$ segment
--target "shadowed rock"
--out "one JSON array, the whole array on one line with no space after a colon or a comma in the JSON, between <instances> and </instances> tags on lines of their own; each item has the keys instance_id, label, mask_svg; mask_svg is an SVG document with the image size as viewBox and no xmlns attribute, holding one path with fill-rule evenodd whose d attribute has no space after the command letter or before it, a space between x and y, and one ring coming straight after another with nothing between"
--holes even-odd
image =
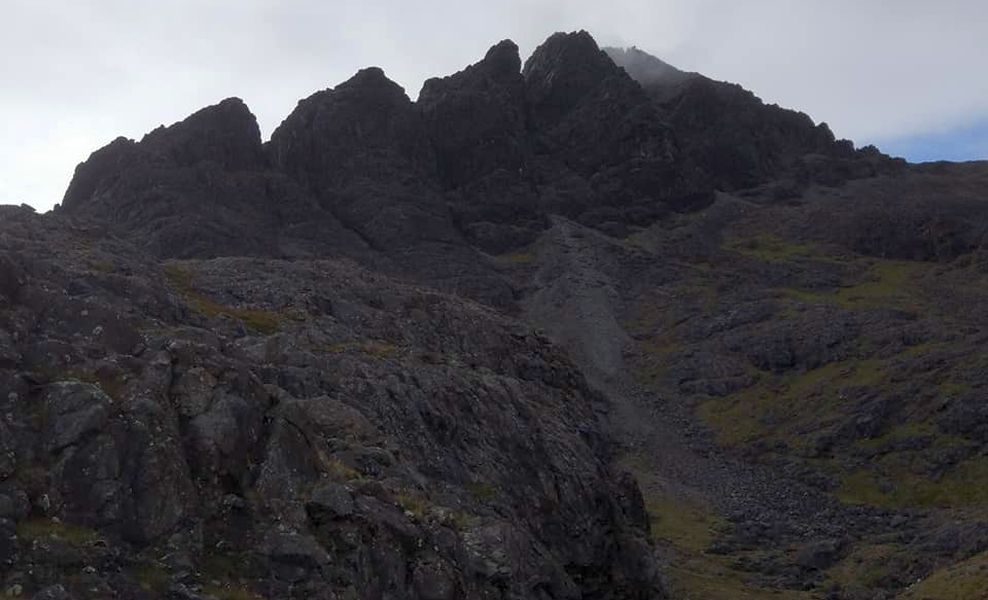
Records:
<instances>
[{"instance_id":1,"label":"shadowed rock","mask_svg":"<svg viewBox=\"0 0 988 600\"><path fill-rule=\"evenodd\" d=\"M527 112L524 81L520 72L520 61L517 45L507 40L491 48L483 60L452 76L426 81L417 101L436 147L441 177L448 185L457 186L498 169L517 171L525 166L527 151Z\"/></svg>"},{"instance_id":2,"label":"shadowed rock","mask_svg":"<svg viewBox=\"0 0 988 600\"><path fill-rule=\"evenodd\" d=\"M301 182L319 195L329 188L362 178L386 179L400 176L406 169L417 175L431 175L434 170L434 158L419 115L401 87L387 78L381 68L371 67L360 71L349 80L332 89L321 91L299 102L298 106L274 132L268 149L275 166Z\"/></svg>"},{"instance_id":3,"label":"shadowed rock","mask_svg":"<svg viewBox=\"0 0 988 600\"><path fill-rule=\"evenodd\" d=\"M621 77L620 71L609 57L601 51L588 31L573 33L555 33L539 46L525 63L523 72L527 87L528 97L536 120L543 124L551 124L573 109L584 97L598 88L604 80L610 77Z\"/></svg>"}]
</instances>

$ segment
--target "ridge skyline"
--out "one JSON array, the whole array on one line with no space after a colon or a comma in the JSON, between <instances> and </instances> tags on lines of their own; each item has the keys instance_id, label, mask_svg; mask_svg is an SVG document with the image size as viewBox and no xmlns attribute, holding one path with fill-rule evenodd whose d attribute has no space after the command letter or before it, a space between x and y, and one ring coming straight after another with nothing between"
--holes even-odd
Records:
<instances>
[{"instance_id":1,"label":"ridge skyline","mask_svg":"<svg viewBox=\"0 0 988 600\"><path fill-rule=\"evenodd\" d=\"M257 115L262 137L265 141L297 99L274 103L272 99L275 94L300 96L336 81L343 81L353 68L339 67L308 69L287 68L296 84L267 86L283 91L252 89L251 76L229 72L197 93L194 100L172 102L166 110L150 110L151 98L142 99L138 109L146 115L139 121L129 115L102 115L96 98L84 100L93 110L93 116L85 126L86 132L70 133L70 116L60 117L54 126L58 129L49 135L42 131L28 139L27 146L18 155L12 154L7 163L10 175L0 177L8 182L0 191L0 203L17 204L24 202L43 212L55 204L71 176L71 169L93 148L102 145L117 136L136 137L160 124L178 121L200 107L230 96L242 97ZM874 144L891 154L902 156L914 162L930 159L978 160L988 155L982 152L982 129L971 123L953 120L943 125L897 136L881 135L875 136L859 135L838 115L780 97L779 92L768 89L747 77L732 77L729 72L705 67L697 61L684 61L683 52L676 50L670 54L659 49L664 43L604 33L598 36L602 47L636 47L687 71L698 71L717 80L736 82L751 90L768 103L806 112L816 120L830 123L839 136L853 139L861 145ZM413 98L420 87L407 59L389 61L370 52L362 64L377 64ZM478 57L478 52L472 49L444 56L445 64L464 64ZM512 35L519 43L523 55L529 55L535 44L528 36ZM415 62L416 72L433 71L432 74L456 71L437 71L429 64ZM181 81L175 81L174 89L180 93L183 85ZM216 94L221 80L223 92ZM183 94L175 98L193 98ZM326 65L335 60L328 57ZM312 81L322 81L313 87ZM100 104L109 107L110 102Z\"/></svg>"}]
</instances>

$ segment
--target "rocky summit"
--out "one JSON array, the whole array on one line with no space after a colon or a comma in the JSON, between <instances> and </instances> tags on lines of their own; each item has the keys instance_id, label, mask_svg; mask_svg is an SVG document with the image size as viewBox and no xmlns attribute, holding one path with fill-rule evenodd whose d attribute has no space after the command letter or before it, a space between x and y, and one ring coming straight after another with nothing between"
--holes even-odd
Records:
<instances>
[{"instance_id":1,"label":"rocky summit","mask_svg":"<svg viewBox=\"0 0 988 600\"><path fill-rule=\"evenodd\" d=\"M682 71L637 49L600 49L588 32L553 34L523 62L513 41L502 41L464 71L427 81L415 102L376 66L301 101L266 143L246 103L232 97L138 140L116 139L80 164L59 208L43 216L25 207L0 208L0 595L48 600L97 599L249 600L265 598L384 599L974 599L988 585L988 163L914 165L840 139L805 114L766 104L742 87Z\"/></svg>"}]
</instances>

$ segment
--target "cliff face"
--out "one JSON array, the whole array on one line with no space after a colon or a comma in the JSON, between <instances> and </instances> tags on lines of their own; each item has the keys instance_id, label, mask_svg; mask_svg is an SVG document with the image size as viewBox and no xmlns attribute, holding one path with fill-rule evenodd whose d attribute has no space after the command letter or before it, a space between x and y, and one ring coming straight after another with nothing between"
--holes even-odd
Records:
<instances>
[{"instance_id":1,"label":"cliff face","mask_svg":"<svg viewBox=\"0 0 988 600\"><path fill-rule=\"evenodd\" d=\"M613 447L598 423L605 402L558 348L523 325L477 304L397 282L342 261L230 258L160 263L104 230L74 226L24 211L7 211L3 219L2 273L3 458L0 488L0 523L13 541L2 547L6 581L30 593L59 582L81 597L335 597L348 593L363 597L455 598L493 595L646 598L661 594L646 538L648 525L635 482L612 467Z\"/></svg>"},{"instance_id":2,"label":"cliff face","mask_svg":"<svg viewBox=\"0 0 988 600\"><path fill-rule=\"evenodd\" d=\"M490 263L475 251L506 253L532 242L545 225L546 214L561 214L609 232L646 225L668 212L695 210L711 202L715 189L748 187L789 174L811 181L803 156L819 155L827 165L854 156L848 145L836 144L825 127L815 127L806 115L765 107L749 92L701 78L679 92L672 106L657 102L583 32L552 35L522 66L516 46L508 40L493 47L483 60L448 78L428 80L415 104L377 68L365 69L346 82L303 100L262 149L255 120L241 101L231 99L148 135L139 143L117 140L81 164L63 202L64 213L113 222L160 258L231 255L345 255L375 266L390 265L394 274L410 273L441 288L465 290L474 297L504 304L511 293L496 283Z\"/></svg>"},{"instance_id":3,"label":"cliff face","mask_svg":"<svg viewBox=\"0 0 988 600\"><path fill-rule=\"evenodd\" d=\"M553 34L523 64L516 45L505 40L460 73L427 81L415 103L377 67L303 100L264 144L248 107L232 98L137 140L116 139L79 166L59 210L47 215L0 206L0 583L5 591L42 598L592 598L881 597L928 577L927 595L959 589L988 548L988 528L978 515L984 495L965 483L985 472L982 347L987 169L979 164L913 166L839 140L804 114L766 105L745 89L679 70L637 50L600 49L589 33Z\"/></svg>"}]
</instances>

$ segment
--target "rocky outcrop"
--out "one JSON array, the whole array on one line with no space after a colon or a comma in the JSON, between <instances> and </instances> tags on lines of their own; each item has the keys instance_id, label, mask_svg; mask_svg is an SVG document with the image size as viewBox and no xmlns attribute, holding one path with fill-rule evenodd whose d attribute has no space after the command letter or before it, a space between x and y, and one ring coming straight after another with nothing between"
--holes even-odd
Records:
<instances>
[{"instance_id":1,"label":"rocky outcrop","mask_svg":"<svg viewBox=\"0 0 988 600\"><path fill-rule=\"evenodd\" d=\"M111 224L158 257L237 255L292 255L333 252L363 253L362 242L351 232L345 231L330 213L321 210L290 179L267 168L256 120L240 99L229 99L194 114L180 123L152 131L138 143L120 138L95 153L78 167L62 203L64 213ZM312 231L311 235L294 235L287 241L282 233Z\"/></svg>"},{"instance_id":2,"label":"rocky outcrop","mask_svg":"<svg viewBox=\"0 0 988 600\"><path fill-rule=\"evenodd\" d=\"M380 68L372 67L358 72L354 77L333 89L319 92L300 102L298 106L272 135L269 151L273 164L318 194L361 178L370 178L387 183L405 170L426 178L434 172L435 161L419 115L401 87L388 79Z\"/></svg>"},{"instance_id":3,"label":"rocky outcrop","mask_svg":"<svg viewBox=\"0 0 988 600\"><path fill-rule=\"evenodd\" d=\"M87 583L72 592L156 597L182 589L283 597L329 597L348 589L359 597L480 598L504 591L518 597L653 598L661 596L647 542L641 501L610 466L613 448L599 427L602 400L557 347L521 324L468 301L404 285L345 263L240 258L170 263L163 269L127 243L73 232L60 219L24 214L2 223L0 254L7 261L15 248L36 258L18 276L22 287L0 314L12 353L1 366L0 519L13 519L15 546L4 549L4 589L16 584L28 595L86 565ZM111 330L129 330L129 344L111 343Z\"/></svg>"},{"instance_id":4,"label":"rocky outcrop","mask_svg":"<svg viewBox=\"0 0 988 600\"><path fill-rule=\"evenodd\" d=\"M266 166L259 129L255 118L240 98L229 98L214 106L206 108L192 115L185 120L171 127L160 127L144 137L142 144L148 151L181 166L190 166L206 162L214 163L229 171L260 169Z\"/></svg>"},{"instance_id":5,"label":"rocky outcrop","mask_svg":"<svg viewBox=\"0 0 988 600\"><path fill-rule=\"evenodd\" d=\"M321 206L333 214L384 259L394 264L394 273L413 274L437 287L483 298L500 305L510 302L511 290L492 273L490 265L464 239L447 208L438 179L436 157L421 113L398 85L387 79L382 70L369 67L336 88L318 93L303 101L273 134L268 150L275 165L307 189Z\"/></svg>"},{"instance_id":6,"label":"rocky outcrop","mask_svg":"<svg viewBox=\"0 0 988 600\"><path fill-rule=\"evenodd\" d=\"M868 177L900 167L881 154L865 149L856 153L852 143L846 140L836 140L826 123L816 124L804 113L765 104L752 93L738 85L713 80L696 73L686 73L636 48L606 48L607 54L636 80L659 107L661 118L667 122L675 133L677 146L692 169L700 169L712 187L723 190L750 188L773 179L792 178L799 186L816 181L835 186L847 180Z\"/></svg>"},{"instance_id":7,"label":"rocky outcrop","mask_svg":"<svg viewBox=\"0 0 988 600\"><path fill-rule=\"evenodd\" d=\"M587 32L553 34L522 66L516 46L508 40L495 45L481 61L454 75L426 82L416 103L378 68L366 68L348 81L304 99L262 148L255 118L239 99L228 99L177 124L155 130L139 142L118 139L80 165L63 201L65 213L108 221L159 257L264 256L345 256L394 274L409 273L430 284L501 304L511 303L512 294L473 248L498 255L529 243L546 227L546 215L561 214L611 233L648 225L672 212L695 210L712 202L714 190L751 187L785 176L793 179L790 189L818 179L833 183L876 173L883 163L880 156L858 155L804 115L768 106L743 89L692 75L688 77L640 51L602 51Z\"/></svg>"},{"instance_id":8,"label":"rocky outcrop","mask_svg":"<svg viewBox=\"0 0 988 600\"><path fill-rule=\"evenodd\" d=\"M528 162L528 106L525 100L525 83L520 71L521 65L517 45L506 39L490 49L483 60L452 76L426 81L417 101L435 144L441 178L447 186L456 187L501 169L513 173L524 169Z\"/></svg>"},{"instance_id":9,"label":"rocky outcrop","mask_svg":"<svg viewBox=\"0 0 988 600\"><path fill-rule=\"evenodd\" d=\"M368 68L334 89L320 92L301 102L298 107L273 134L269 149L274 164L309 190L323 206L330 210L379 252L407 251L421 241L455 244L458 238L434 182L435 159L420 116L402 89L377 68Z\"/></svg>"}]
</instances>

